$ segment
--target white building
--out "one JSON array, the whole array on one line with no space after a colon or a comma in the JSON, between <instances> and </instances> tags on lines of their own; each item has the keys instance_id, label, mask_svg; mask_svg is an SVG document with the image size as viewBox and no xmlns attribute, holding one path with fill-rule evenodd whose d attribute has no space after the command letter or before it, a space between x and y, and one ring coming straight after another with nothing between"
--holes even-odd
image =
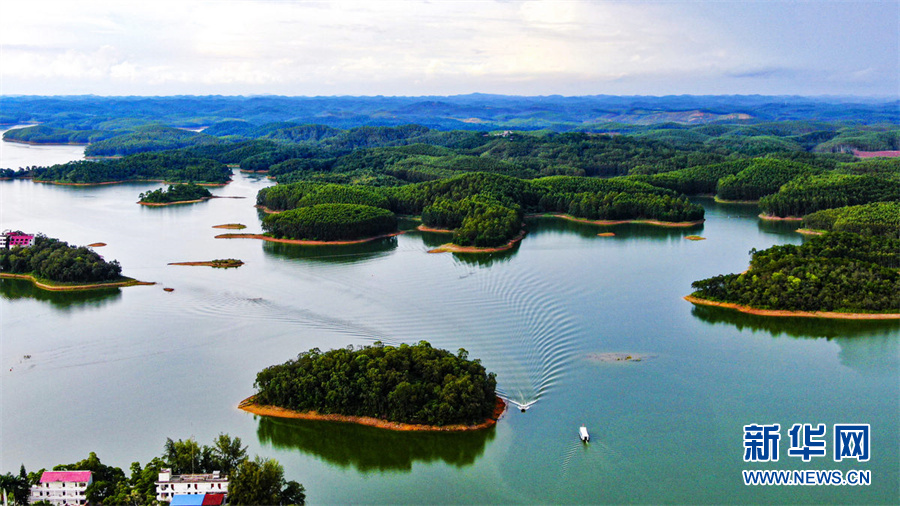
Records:
<instances>
[{"instance_id":1,"label":"white building","mask_svg":"<svg viewBox=\"0 0 900 506\"><path fill-rule=\"evenodd\" d=\"M170 469L162 469L159 474L159 479L156 484L157 496L158 501L171 502L174 495L227 494L228 488L228 478L216 471L211 474L195 474L173 475Z\"/></svg>"},{"instance_id":2,"label":"white building","mask_svg":"<svg viewBox=\"0 0 900 506\"><path fill-rule=\"evenodd\" d=\"M92 482L92 473L88 471L46 471L42 474L39 484L32 486L31 490L30 503L41 501L47 501L55 505L86 505L85 490Z\"/></svg>"}]
</instances>

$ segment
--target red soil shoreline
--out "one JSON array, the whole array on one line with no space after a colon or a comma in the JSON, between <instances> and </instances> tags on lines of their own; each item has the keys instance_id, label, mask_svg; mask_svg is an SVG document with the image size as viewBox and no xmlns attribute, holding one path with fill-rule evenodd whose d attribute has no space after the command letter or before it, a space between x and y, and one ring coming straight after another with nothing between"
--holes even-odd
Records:
<instances>
[{"instance_id":1,"label":"red soil shoreline","mask_svg":"<svg viewBox=\"0 0 900 506\"><path fill-rule=\"evenodd\" d=\"M217 239L237 239L241 238L256 239L272 242L302 245L346 245L363 243L385 238L392 237L403 234L403 230L391 233L357 240L339 241L320 241L310 240L288 239L278 239L260 234L251 234L231 233L221 234L214 237Z\"/></svg>"},{"instance_id":2,"label":"red soil shoreline","mask_svg":"<svg viewBox=\"0 0 900 506\"><path fill-rule=\"evenodd\" d=\"M111 288L145 285L155 285L155 282L146 282L135 280L130 280L117 282L103 283L97 283L81 285L49 285L41 282L32 276L21 274L16 274L0 273L0 279L22 279L30 281L39 288L50 291L78 291L98 289Z\"/></svg>"},{"instance_id":3,"label":"red soil shoreline","mask_svg":"<svg viewBox=\"0 0 900 506\"><path fill-rule=\"evenodd\" d=\"M400 423L369 417L350 416L335 414L320 414L314 411L306 412L299 412L275 406L255 404L255 395L244 400L238 405L238 409L257 415L283 418L353 423L385 429L399 431L457 432L486 429L495 425L505 411L507 406L506 402L498 396L496 399L495 408L490 418L477 425L454 425L438 426Z\"/></svg>"},{"instance_id":4,"label":"red soil shoreline","mask_svg":"<svg viewBox=\"0 0 900 506\"><path fill-rule=\"evenodd\" d=\"M454 231L450 229L441 229L428 227L424 225L418 225L417 230L425 232L438 233L451 233L451 235Z\"/></svg>"},{"instance_id":5,"label":"red soil shoreline","mask_svg":"<svg viewBox=\"0 0 900 506\"><path fill-rule=\"evenodd\" d=\"M900 319L900 313L847 313L815 311L816 312L802 311L774 310L759 309L747 306L731 303L712 301L699 298L688 295L683 298L693 304L727 308L736 310L743 313L765 316L784 317L806 317L836 319L869 320L887 320Z\"/></svg>"},{"instance_id":6,"label":"red soil shoreline","mask_svg":"<svg viewBox=\"0 0 900 506\"><path fill-rule=\"evenodd\" d=\"M802 221L803 217L793 217L795 216L781 217L776 216L772 215L760 214L757 216L761 219L771 221Z\"/></svg>"},{"instance_id":7,"label":"red soil shoreline","mask_svg":"<svg viewBox=\"0 0 900 506\"><path fill-rule=\"evenodd\" d=\"M548 215L530 215L530 217L554 217L576 222L598 225L615 225L633 223L667 227L690 227L702 224L706 220L701 220L686 222L665 222L657 220L635 219L637 220L592 220L580 218L565 214L559 213L552 213Z\"/></svg>"},{"instance_id":8,"label":"red soil shoreline","mask_svg":"<svg viewBox=\"0 0 900 506\"><path fill-rule=\"evenodd\" d=\"M515 246L515 244L521 241L526 235L523 229L518 235L505 244L497 247L484 247L462 246L451 243L444 244L434 249L428 250L428 253L440 253L444 252L461 253L487 253L500 252L508 250Z\"/></svg>"}]
</instances>

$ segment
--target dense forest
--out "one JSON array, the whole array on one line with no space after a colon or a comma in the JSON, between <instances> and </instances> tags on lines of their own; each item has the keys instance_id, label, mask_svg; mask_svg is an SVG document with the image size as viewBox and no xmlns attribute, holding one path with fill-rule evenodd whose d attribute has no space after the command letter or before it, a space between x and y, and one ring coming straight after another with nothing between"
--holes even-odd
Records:
<instances>
[{"instance_id":1,"label":"dense forest","mask_svg":"<svg viewBox=\"0 0 900 506\"><path fill-rule=\"evenodd\" d=\"M782 186L777 193L761 198L759 205L763 213L782 217L791 216L803 216L820 210L876 202L900 201L900 181L869 175L824 174L826 175L805 176L792 180Z\"/></svg>"},{"instance_id":2,"label":"dense forest","mask_svg":"<svg viewBox=\"0 0 900 506\"><path fill-rule=\"evenodd\" d=\"M355 204L329 203L311 205L269 215L263 219L263 229L275 238L299 239L322 241L343 241L374 237L397 231L397 218L391 211L375 207Z\"/></svg>"},{"instance_id":3,"label":"dense forest","mask_svg":"<svg viewBox=\"0 0 900 506\"><path fill-rule=\"evenodd\" d=\"M192 438L177 441L167 438L161 455L152 459L142 467L139 462L133 462L130 467L130 477L120 468L103 464L97 454L91 451L87 458L70 464L61 464L53 467L52 471L91 471L92 483L87 488L85 494L88 503L145 506L158 506L156 485L161 469L170 469L173 474L211 473L215 470L228 477L228 503L238 505L304 505L306 499L304 486L296 481L285 480L283 466L275 459L250 458L241 438L219 433L210 446L200 444ZM18 476L10 473L0 476L0 489L11 491L10 499L16 504L27 504L31 486L38 484L45 469L28 473L22 465ZM31 504L52 504L45 501Z\"/></svg>"},{"instance_id":4,"label":"dense forest","mask_svg":"<svg viewBox=\"0 0 900 506\"><path fill-rule=\"evenodd\" d=\"M302 353L294 360L266 368L258 374L254 385L257 389L256 403L278 406L297 411L315 411L321 414L336 414L371 417L393 421L426 425L478 424L490 417L495 407L495 375L487 373L479 360L469 360L467 352L461 349L456 355L444 350L434 348L426 341L413 345L387 346L379 344L354 349L350 347L323 352L315 349Z\"/></svg>"},{"instance_id":5,"label":"dense forest","mask_svg":"<svg viewBox=\"0 0 900 506\"><path fill-rule=\"evenodd\" d=\"M231 179L231 169L216 160L196 157L185 152L173 151L141 153L118 159L90 161L85 160L32 169L32 176L37 181L86 184L143 180L161 180L173 182L225 183Z\"/></svg>"},{"instance_id":6,"label":"dense forest","mask_svg":"<svg viewBox=\"0 0 900 506\"><path fill-rule=\"evenodd\" d=\"M893 237L900 237L900 199L892 202L877 202L869 204L828 209L809 214L803 217L803 226L808 229L830 231L851 232L864 235L879 235Z\"/></svg>"},{"instance_id":7,"label":"dense forest","mask_svg":"<svg viewBox=\"0 0 900 506\"><path fill-rule=\"evenodd\" d=\"M697 281L691 285L697 290L691 295L699 298L742 305L762 309L801 311L820 311L862 313L900 313L900 240L896 236L862 235L846 232L831 232L811 239L799 246L791 245L774 246L762 251L751 250L752 259L749 270L741 274L728 274Z\"/></svg>"},{"instance_id":8,"label":"dense forest","mask_svg":"<svg viewBox=\"0 0 900 506\"><path fill-rule=\"evenodd\" d=\"M89 283L121 280L121 267L117 261L107 262L90 248L71 246L65 242L40 234L35 237L32 245L27 247L16 247L8 249L0 249L0 272L12 274L25 274L56 282L67 283Z\"/></svg>"},{"instance_id":9,"label":"dense forest","mask_svg":"<svg viewBox=\"0 0 900 506\"><path fill-rule=\"evenodd\" d=\"M167 203L191 201L211 198L212 194L209 190L199 185L191 183L185 184L169 185L167 189L161 188L139 194L139 202L144 203Z\"/></svg>"}]
</instances>

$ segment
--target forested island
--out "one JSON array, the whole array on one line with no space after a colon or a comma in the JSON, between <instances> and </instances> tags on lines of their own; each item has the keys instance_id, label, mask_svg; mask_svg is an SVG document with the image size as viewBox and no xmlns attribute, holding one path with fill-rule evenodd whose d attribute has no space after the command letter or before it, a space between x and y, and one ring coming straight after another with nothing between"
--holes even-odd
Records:
<instances>
[{"instance_id":1,"label":"forested island","mask_svg":"<svg viewBox=\"0 0 900 506\"><path fill-rule=\"evenodd\" d=\"M864 235L848 232L831 232L811 238L799 246L791 245L774 246L762 251L752 250L750 267L745 273L720 275L694 282L692 286L697 290L687 298L692 302L701 304L722 305L760 314L791 316L858 317L875 316L900 318L900 243L895 230L891 235Z\"/></svg>"},{"instance_id":2,"label":"forested island","mask_svg":"<svg viewBox=\"0 0 900 506\"><path fill-rule=\"evenodd\" d=\"M266 368L258 374L254 385L258 392L241 404L241 408L251 412L274 416L319 418L348 421L404 430L464 430L492 425L498 416L498 405L502 405L495 393L496 381L494 373L487 373L479 360L469 360L467 352L461 349L456 355L422 341L414 345L387 346L380 343L355 349L351 346L324 352L314 349L299 354L296 359ZM407 427L398 424L409 424L415 427Z\"/></svg>"},{"instance_id":3,"label":"forested island","mask_svg":"<svg viewBox=\"0 0 900 506\"><path fill-rule=\"evenodd\" d=\"M7 249L0 248L0 277L30 279L39 287L51 290L73 290L128 286L145 283L121 275L121 265L115 260L108 262L87 247L72 246L62 241L39 234L35 237L32 245Z\"/></svg>"},{"instance_id":4,"label":"forested island","mask_svg":"<svg viewBox=\"0 0 900 506\"><path fill-rule=\"evenodd\" d=\"M89 504L107 504L158 505L156 484L163 469L170 469L173 475L194 474L209 474L217 471L228 478L228 505L304 505L306 500L305 487L296 481L285 479L283 466L275 459L248 456L247 449L240 438L221 433L213 440L213 445L202 445L192 438L186 440L166 438L162 453L143 465L134 460L129 469L130 478L121 468L103 464L95 452L90 452L87 458L70 464L60 464L52 467L52 471L91 471L92 483L85 489L85 498ZM7 491L13 504L27 504L32 485L37 485L46 469L28 472L22 464L18 474L7 473L0 476L0 489ZM45 501L32 504L52 504Z\"/></svg>"},{"instance_id":5,"label":"forested island","mask_svg":"<svg viewBox=\"0 0 900 506\"><path fill-rule=\"evenodd\" d=\"M167 189L160 188L155 190L140 193L139 198L139 203L145 205L166 205L198 202L212 198L211 192L206 188L193 183L187 183L185 184L169 185Z\"/></svg>"}]
</instances>

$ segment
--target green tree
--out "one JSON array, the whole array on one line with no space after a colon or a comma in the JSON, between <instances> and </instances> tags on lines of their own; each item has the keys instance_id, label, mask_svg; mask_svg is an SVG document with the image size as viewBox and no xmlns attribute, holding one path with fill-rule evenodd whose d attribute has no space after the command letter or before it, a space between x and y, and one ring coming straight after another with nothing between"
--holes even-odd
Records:
<instances>
[{"instance_id":1,"label":"green tree","mask_svg":"<svg viewBox=\"0 0 900 506\"><path fill-rule=\"evenodd\" d=\"M231 438L228 434L220 433L214 441L214 445L211 449L214 470L220 470L223 474L230 475L235 468L244 460L247 458L247 446L241 446L242 441L240 437Z\"/></svg>"},{"instance_id":2,"label":"green tree","mask_svg":"<svg viewBox=\"0 0 900 506\"><path fill-rule=\"evenodd\" d=\"M301 505L305 503L305 491L302 485L292 481L287 483L284 479L283 467L274 459L263 459L257 456L254 460L245 459L237 466L229 481L229 503L235 505L257 505L262 504L273 505L296 504Z\"/></svg>"}]
</instances>

